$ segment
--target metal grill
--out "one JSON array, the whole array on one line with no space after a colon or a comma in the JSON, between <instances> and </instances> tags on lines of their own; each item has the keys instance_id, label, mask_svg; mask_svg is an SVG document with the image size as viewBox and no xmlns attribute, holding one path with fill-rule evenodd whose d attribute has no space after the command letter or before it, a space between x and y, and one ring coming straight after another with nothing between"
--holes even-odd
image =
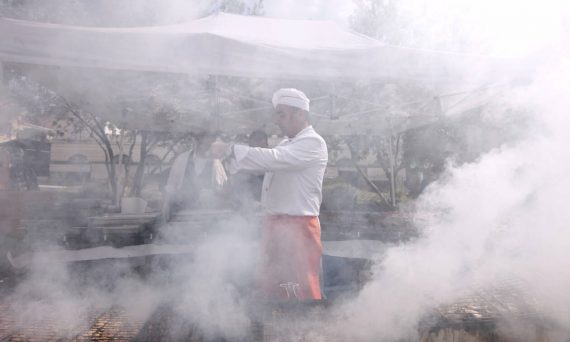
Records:
<instances>
[{"instance_id":1,"label":"metal grill","mask_svg":"<svg viewBox=\"0 0 570 342\"><path fill-rule=\"evenodd\" d=\"M131 341L139 332L144 322L135 320L127 316L124 311L114 308L100 315L96 318L88 331L76 338L77 341Z\"/></svg>"},{"instance_id":2,"label":"metal grill","mask_svg":"<svg viewBox=\"0 0 570 342\"><path fill-rule=\"evenodd\" d=\"M8 304L0 304L0 341L54 341L59 340L82 341L131 341L139 332L144 322L134 320L126 315L124 311L114 308L100 314L92 313L82 322L75 326L62 327L61 322L56 322L54 317L47 316L43 317L39 320L23 322L17 322Z\"/></svg>"},{"instance_id":3,"label":"metal grill","mask_svg":"<svg viewBox=\"0 0 570 342\"><path fill-rule=\"evenodd\" d=\"M462 298L451 303L437 308L422 322L420 329L420 341L425 342L458 341L491 341L495 342L520 340L524 335L524 340L545 340L544 319L537 301L526 291L527 285L519 280L505 279L492 286L481 288L475 288L468 290ZM518 331L520 327L525 327L525 332Z\"/></svg>"},{"instance_id":4,"label":"metal grill","mask_svg":"<svg viewBox=\"0 0 570 342\"><path fill-rule=\"evenodd\" d=\"M199 342L204 340L199 331L199 329L186 319L184 319L176 314L172 309L171 305L163 305L157 308L141 329L138 334L133 340L138 342L155 341L180 341Z\"/></svg>"},{"instance_id":5,"label":"metal grill","mask_svg":"<svg viewBox=\"0 0 570 342\"><path fill-rule=\"evenodd\" d=\"M54 317L43 317L37 321L28 321L23 324L18 324L14 318L8 305L0 303L0 341L127 341L182 341L200 342L207 341L199 329L187 318L181 317L172 310L172 305L163 305L157 308L149 318L143 321L129 317L125 311L119 308L112 308L104 312L90 314L82 323L75 326L62 327L61 322L56 322ZM250 333L247 340L254 341L271 341L303 336L307 334L317 334L308 330L307 318L315 315L315 308L311 305L293 303L289 305L271 305L260 320L252 322Z\"/></svg>"},{"instance_id":6,"label":"metal grill","mask_svg":"<svg viewBox=\"0 0 570 342\"><path fill-rule=\"evenodd\" d=\"M459 300L447 305L442 306L436 309L436 315L440 317L440 324L454 325L493 324L499 319L539 319L541 315L537 301L528 293L524 290L525 286L522 282L513 280L505 280L492 287L481 288L475 289Z\"/></svg>"},{"instance_id":7,"label":"metal grill","mask_svg":"<svg viewBox=\"0 0 570 342\"><path fill-rule=\"evenodd\" d=\"M126 311L117 307L101 312L92 312L74 326L62 326L62 322L56 322L57 315L42 317L35 321L17 322L9 305L0 300L0 341L54 341L58 340L85 341L206 341L199 328L194 325L188 317L180 317L172 308L172 302L160 306L145 320L130 317ZM467 331L478 336L481 341L496 341L495 326L502 318L517 318L537 323L541 318L541 313L535 300L526 293L520 283L505 282L491 288L482 288L471 291L462 299L435 309L420 329L423 341L437 341L450 340L441 336ZM249 341L269 341L299 339L311 340L311 336L321 340L334 341L335 337L326 335L327 331L316 323L326 316L328 303L324 301L316 302L294 302L266 303L261 306L254 306L258 312L252 323ZM438 339L431 338L438 335Z\"/></svg>"}]
</instances>

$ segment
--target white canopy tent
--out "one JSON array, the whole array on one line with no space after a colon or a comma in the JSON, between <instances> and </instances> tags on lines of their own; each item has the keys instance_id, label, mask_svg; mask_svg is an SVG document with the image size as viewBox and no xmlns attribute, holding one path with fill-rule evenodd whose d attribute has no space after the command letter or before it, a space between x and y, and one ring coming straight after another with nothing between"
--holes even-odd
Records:
<instances>
[{"instance_id":1,"label":"white canopy tent","mask_svg":"<svg viewBox=\"0 0 570 342\"><path fill-rule=\"evenodd\" d=\"M474 68L483 67L486 73L491 74L506 65L503 61L476 56L417 49L386 45L369 37L347 30L332 22L305 20L289 20L220 13L178 25L128 28L109 28L69 26L0 18L0 61L36 64L181 73L269 78L322 80L331 79L406 79L433 81L455 79L459 76L455 67L469 65Z\"/></svg>"},{"instance_id":2,"label":"white canopy tent","mask_svg":"<svg viewBox=\"0 0 570 342\"><path fill-rule=\"evenodd\" d=\"M8 62L77 68L161 72L192 75L229 76L288 80L345 81L369 80L375 82L410 80L426 84L437 93L447 92L444 85L457 84L471 84L473 89L513 74L524 66L520 61L386 45L374 39L343 28L335 23L327 21L290 20L219 13L211 16L181 24L164 26L124 28L79 27L0 18L0 62ZM377 114L385 111L385 104L369 103L370 107L358 115L335 115L333 108L325 115L314 115L314 124L324 131L334 134L349 134L362 133L362 128L374 128L375 132L404 130L411 125L420 125L430 118L408 114L390 117L390 122ZM271 109L268 97L267 102L257 99L257 108L231 110L217 113L222 120L213 120L217 129L226 130L221 126L226 125L231 130L249 131L252 125L259 124L259 114ZM202 115L187 112L182 125L177 121L172 129L187 130L188 121L199 126L212 125L211 111L201 111ZM140 129L151 129L156 126L149 113L133 112L121 118ZM116 120L115 112L96 111L112 121ZM435 100L443 113L447 111L445 107L450 101ZM421 107L432 106L435 98L426 98ZM327 101L329 94L318 94L321 101ZM462 99L462 106L452 105L456 111L467 103ZM476 100L472 107L485 100Z\"/></svg>"}]
</instances>

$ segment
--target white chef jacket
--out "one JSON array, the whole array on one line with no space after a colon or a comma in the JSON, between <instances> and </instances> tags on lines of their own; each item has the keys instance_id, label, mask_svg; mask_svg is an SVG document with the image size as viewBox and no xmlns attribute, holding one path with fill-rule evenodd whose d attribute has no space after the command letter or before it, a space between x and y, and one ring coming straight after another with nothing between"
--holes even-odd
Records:
<instances>
[{"instance_id":1,"label":"white chef jacket","mask_svg":"<svg viewBox=\"0 0 570 342\"><path fill-rule=\"evenodd\" d=\"M277 214L299 216L318 216L322 198L322 186L328 155L326 143L322 137L316 133L312 126L308 126L298 133L295 137L284 140L274 148L257 148L238 145L234 146L235 159L232 163L232 172L244 171L249 172L265 172L263 184L261 201L264 209L268 214Z\"/></svg>"}]
</instances>

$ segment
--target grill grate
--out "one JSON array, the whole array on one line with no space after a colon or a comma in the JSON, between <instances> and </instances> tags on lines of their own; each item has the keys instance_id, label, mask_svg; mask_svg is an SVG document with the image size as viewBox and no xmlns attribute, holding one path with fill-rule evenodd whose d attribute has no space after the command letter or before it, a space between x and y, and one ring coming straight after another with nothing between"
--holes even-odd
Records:
<instances>
[{"instance_id":1,"label":"grill grate","mask_svg":"<svg viewBox=\"0 0 570 342\"><path fill-rule=\"evenodd\" d=\"M206 340L197 327L188 318L180 317L173 309L173 303L165 303L157 308L147 319L137 319L128 315L124 309L117 307L87 314L80 322L61 327L65 324L56 321L56 315L44 317L22 323L17 321L9 304L0 300L0 341L54 341L59 340L82 341L200 341ZM536 322L541 320L541 313L535 300L524 291L524 284L509 282L505 282L491 288L482 288L470 291L462 299L435 309L420 329L429 335L450 329L467 329L471 331L493 333L494 327L501 318L519 318ZM286 340L295 337L307 340L315 339L334 341L334 336L326 336L327 331L317 324L320 319L325 317L328 310L326 301L316 303L274 303L258 312L263 314L252 323L251 339L263 341Z\"/></svg>"},{"instance_id":2,"label":"grill grate","mask_svg":"<svg viewBox=\"0 0 570 342\"><path fill-rule=\"evenodd\" d=\"M76 338L77 341L130 341L137 335L144 322L134 320L126 315L124 311L117 308L114 308L100 315L96 318L88 331Z\"/></svg>"},{"instance_id":3,"label":"grill grate","mask_svg":"<svg viewBox=\"0 0 570 342\"><path fill-rule=\"evenodd\" d=\"M542 320L542 314L537 301L525 290L526 286L520 281L508 279L489 287L473 289L461 298L449 304L436 308L431 316L422 324L424 328L435 330L449 328L457 328L494 330L497 323L502 320L524 320L537 323Z\"/></svg>"},{"instance_id":4,"label":"grill grate","mask_svg":"<svg viewBox=\"0 0 570 342\"><path fill-rule=\"evenodd\" d=\"M0 341L54 341L59 340L82 341L131 341L138 333L144 322L137 321L130 318L120 309L114 308L99 314L93 313L88 315L82 323L77 323L73 326L62 327L61 322L57 322L56 318L47 316L38 320L28 321L24 323L17 322L13 315L9 305L5 304L0 304Z\"/></svg>"}]
</instances>

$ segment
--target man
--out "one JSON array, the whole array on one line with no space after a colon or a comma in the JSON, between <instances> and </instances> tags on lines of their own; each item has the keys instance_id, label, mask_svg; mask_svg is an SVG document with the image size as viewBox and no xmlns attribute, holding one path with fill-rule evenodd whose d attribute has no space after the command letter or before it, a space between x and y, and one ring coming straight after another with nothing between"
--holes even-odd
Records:
<instances>
[{"instance_id":1,"label":"man","mask_svg":"<svg viewBox=\"0 0 570 342\"><path fill-rule=\"evenodd\" d=\"M323 138L317 134L309 123L309 100L304 93L296 89L289 88L278 90L273 96L272 102L275 109L274 120L287 138L273 148L264 148L225 144L220 142L213 143L211 150L214 156L231 155L232 172L265 172L262 191L262 206L267 215L266 224L262 231L262 260L259 273L258 283L262 293L270 299L297 299L302 300L321 299L320 283L319 278L322 249L320 224L318 218L322 197L322 184L328 159L327 147Z\"/></svg>"},{"instance_id":2,"label":"man","mask_svg":"<svg viewBox=\"0 0 570 342\"><path fill-rule=\"evenodd\" d=\"M242 172L232 176L230 180L234 206L243 210L251 210L258 209L261 199L264 172L250 173ZM268 148L268 136L263 130L259 129L252 132L247 138L248 146L253 147L257 147Z\"/></svg>"},{"instance_id":3,"label":"man","mask_svg":"<svg viewBox=\"0 0 570 342\"><path fill-rule=\"evenodd\" d=\"M180 210L215 206L219 204L213 202L220 202L212 198L208 198L205 193L209 191L217 191L223 187L227 180L227 176L219 159L212 159L207 155L209 147L216 140L216 135L208 132L201 132L195 135L193 150L184 152L177 156L174 161L168 177L165 189L168 198L166 200L169 206L167 216Z\"/></svg>"},{"instance_id":4,"label":"man","mask_svg":"<svg viewBox=\"0 0 570 342\"><path fill-rule=\"evenodd\" d=\"M248 140L248 145L251 147L257 147L268 148L268 137L264 130L260 129L256 130L255 130L249 135Z\"/></svg>"}]
</instances>

